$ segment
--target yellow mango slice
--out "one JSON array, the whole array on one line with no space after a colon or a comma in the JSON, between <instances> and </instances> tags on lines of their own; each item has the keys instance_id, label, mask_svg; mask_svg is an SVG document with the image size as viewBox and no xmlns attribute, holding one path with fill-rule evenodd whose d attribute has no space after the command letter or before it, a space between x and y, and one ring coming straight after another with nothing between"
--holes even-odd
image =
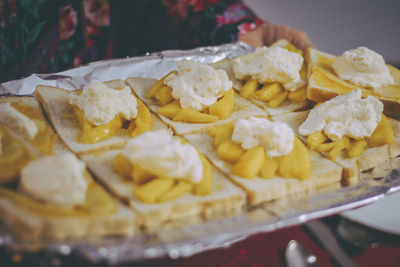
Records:
<instances>
[{"instance_id":1,"label":"yellow mango slice","mask_svg":"<svg viewBox=\"0 0 400 267\"><path fill-rule=\"evenodd\" d=\"M40 151L44 154L48 155L53 153L53 148L56 142L56 135L52 133L48 132L49 133L43 133L39 134L33 139L31 143Z\"/></svg>"},{"instance_id":2,"label":"yellow mango slice","mask_svg":"<svg viewBox=\"0 0 400 267\"><path fill-rule=\"evenodd\" d=\"M348 157L351 158L353 158L362 155L366 148L368 144L367 145L367 141L362 139L363 140L358 140L356 141L352 144L351 145L348 151Z\"/></svg>"},{"instance_id":3,"label":"yellow mango slice","mask_svg":"<svg viewBox=\"0 0 400 267\"><path fill-rule=\"evenodd\" d=\"M310 149L315 150L321 144L325 142L329 138L321 131L316 131L307 137L307 143L310 148Z\"/></svg>"},{"instance_id":4,"label":"yellow mango slice","mask_svg":"<svg viewBox=\"0 0 400 267\"><path fill-rule=\"evenodd\" d=\"M327 152L333 149L337 144L336 142L328 142L320 144L313 150L320 152Z\"/></svg>"},{"instance_id":5,"label":"yellow mango slice","mask_svg":"<svg viewBox=\"0 0 400 267\"><path fill-rule=\"evenodd\" d=\"M173 187L175 183L174 179L167 178L161 177L159 177L154 179L149 182L139 186L134 190L134 195L141 201L145 203L150 204L154 203L163 195L167 192Z\"/></svg>"},{"instance_id":6,"label":"yellow mango slice","mask_svg":"<svg viewBox=\"0 0 400 267\"><path fill-rule=\"evenodd\" d=\"M173 96L172 95L172 90L171 88L167 86L163 86L155 93L154 98L157 104L161 106L165 105L169 103L174 100Z\"/></svg>"},{"instance_id":7,"label":"yellow mango slice","mask_svg":"<svg viewBox=\"0 0 400 267\"><path fill-rule=\"evenodd\" d=\"M354 90L358 89L359 88L355 86L336 77L336 75L321 67L317 66L313 66L312 69L312 74L317 85L326 88L335 88L335 91L339 92L341 94L346 94Z\"/></svg>"},{"instance_id":8,"label":"yellow mango slice","mask_svg":"<svg viewBox=\"0 0 400 267\"><path fill-rule=\"evenodd\" d=\"M184 109L183 109L177 114L173 117L173 121L178 121L190 123L205 123L214 122L218 120L218 117L214 115L206 114L200 112L191 108L186 108Z\"/></svg>"},{"instance_id":9,"label":"yellow mango slice","mask_svg":"<svg viewBox=\"0 0 400 267\"><path fill-rule=\"evenodd\" d=\"M373 147L374 146L378 146L386 144L392 144L394 141L394 134L392 125L388 118L384 115L382 114L381 120L374 131L371 136L368 140L368 144Z\"/></svg>"},{"instance_id":10,"label":"yellow mango slice","mask_svg":"<svg viewBox=\"0 0 400 267\"><path fill-rule=\"evenodd\" d=\"M334 142L335 144L335 145L332 149L328 154L328 157L332 160L336 160L337 157L342 151L350 146L350 141L348 137L344 136L343 138L339 140Z\"/></svg>"},{"instance_id":11,"label":"yellow mango slice","mask_svg":"<svg viewBox=\"0 0 400 267\"><path fill-rule=\"evenodd\" d=\"M218 156L223 160L233 163L237 162L241 156L242 156L245 151L240 145L230 141L227 141L220 144L217 149Z\"/></svg>"},{"instance_id":12,"label":"yellow mango slice","mask_svg":"<svg viewBox=\"0 0 400 267\"><path fill-rule=\"evenodd\" d=\"M215 103L210 106L209 105L208 111L209 109L209 114L214 115L219 117L219 119L225 119L229 117L230 117L234 110L234 89L229 89L231 90L227 91L223 97Z\"/></svg>"},{"instance_id":13,"label":"yellow mango slice","mask_svg":"<svg viewBox=\"0 0 400 267\"><path fill-rule=\"evenodd\" d=\"M49 128L38 110L20 100L10 103L14 108L25 115L33 121L37 127L38 131L36 136L31 142L32 146L33 145L43 153L46 154L53 154L53 147L56 141L56 137L54 133ZM83 111L82 114L83 116Z\"/></svg>"},{"instance_id":14,"label":"yellow mango slice","mask_svg":"<svg viewBox=\"0 0 400 267\"><path fill-rule=\"evenodd\" d=\"M33 120L35 119L42 120L41 111L30 105L26 103L21 100L19 100L15 102L11 102L10 105L17 110L22 113L29 118Z\"/></svg>"},{"instance_id":15,"label":"yellow mango slice","mask_svg":"<svg viewBox=\"0 0 400 267\"><path fill-rule=\"evenodd\" d=\"M87 131L93 128L92 126L85 117L84 114L83 110L78 107L79 106L73 105L73 110L82 131L83 132Z\"/></svg>"},{"instance_id":16,"label":"yellow mango slice","mask_svg":"<svg viewBox=\"0 0 400 267\"><path fill-rule=\"evenodd\" d=\"M128 129L127 129L131 136L134 137L140 134L150 130L153 128L153 119L149 110L144 104L143 102L138 99L137 100L137 104L138 102L137 109L138 113L136 118L130 122Z\"/></svg>"},{"instance_id":17,"label":"yellow mango slice","mask_svg":"<svg viewBox=\"0 0 400 267\"><path fill-rule=\"evenodd\" d=\"M199 183L195 184L194 185L193 190L193 194L198 195L203 195L201 196L207 195L211 193L213 188L212 173L212 167L208 160L201 154L199 154L201 160L203 165L203 175L202 179Z\"/></svg>"},{"instance_id":18,"label":"yellow mango slice","mask_svg":"<svg viewBox=\"0 0 400 267\"><path fill-rule=\"evenodd\" d=\"M258 88L259 84L257 80L252 78L246 81L246 82L240 90L240 95L245 98L249 98Z\"/></svg>"},{"instance_id":19,"label":"yellow mango slice","mask_svg":"<svg viewBox=\"0 0 400 267\"><path fill-rule=\"evenodd\" d=\"M134 181L135 182L140 184L148 182L150 180L156 176L141 167L137 164L133 164L133 169L131 175Z\"/></svg>"},{"instance_id":20,"label":"yellow mango slice","mask_svg":"<svg viewBox=\"0 0 400 267\"><path fill-rule=\"evenodd\" d=\"M147 98L151 98L155 95L157 91L163 87L165 78L169 76L169 75L173 73L173 74L177 75L178 73L175 69L164 76L153 85L147 92L145 96Z\"/></svg>"},{"instance_id":21,"label":"yellow mango slice","mask_svg":"<svg viewBox=\"0 0 400 267\"><path fill-rule=\"evenodd\" d=\"M120 153L114 158L113 163L113 168L121 175L125 177L129 177L132 175L133 167L129 160L121 153Z\"/></svg>"},{"instance_id":22,"label":"yellow mango slice","mask_svg":"<svg viewBox=\"0 0 400 267\"><path fill-rule=\"evenodd\" d=\"M221 144L225 142L229 142L231 139L232 134L233 132L234 126L233 122L228 124L216 125L208 131L209 136L213 137L213 145L217 147Z\"/></svg>"},{"instance_id":23,"label":"yellow mango slice","mask_svg":"<svg viewBox=\"0 0 400 267\"><path fill-rule=\"evenodd\" d=\"M173 187L159 198L157 202L163 203L164 202L177 198L184 194L188 192L191 192L193 188L193 184L189 182L183 180L179 180Z\"/></svg>"},{"instance_id":24,"label":"yellow mango slice","mask_svg":"<svg viewBox=\"0 0 400 267\"><path fill-rule=\"evenodd\" d=\"M281 105L287 98L289 92L285 90L286 91L284 91L280 93L268 102L268 106L272 108L275 108Z\"/></svg>"},{"instance_id":25,"label":"yellow mango slice","mask_svg":"<svg viewBox=\"0 0 400 267\"><path fill-rule=\"evenodd\" d=\"M13 201L13 203L23 207L30 211L40 215L51 216L61 217L81 215L82 216L88 215L87 211L81 210L75 210L71 207L65 207L51 206L34 200L25 195L7 188L0 187L0 196Z\"/></svg>"},{"instance_id":26,"label":"yellow mango slice","mask_svg":"<svg viewBox=\"0 0 400 267\"><path fill-rule=\"evenodd\" d=\"M165 105L160 107L157 109L157 113L166 117L170 119L173 119L174 115L175 117L182 109L179 100L175 100Z\"/></svg>"},{"instance_id":27,"label":"yellow mango slice","mask_svg":"<svg viewBox=\"0 0 400 267\"><path fill-rule=\"evenodd\" d=\"M289 43L285 45L284 48L291 52L297 53L298 54L302 56L303 58L303 51L299 49L295 48L297 47L293 45L294 44Z\"/></svg>"},{"instance_id":28,"label":"yellow mango slice","mask_svg":"<svg viewBox=\"0 0 400 267\"><path fill-rule=\"evenodd\" d=\"M302 88L295 91L290 91L288 95L288 100L293 103L297 103L302 102L306 100L306 89L304 88Z\"/></svg>"},{"instance_id":29,"label":"yellow mango slice","mask_svg":"<svg viewBox=\"0 0 400 267\"><path fill-rule=\"evenodd\" d=\"M259 90L255 91L255 92L253 95L253 97L261 101L266 102L267 102L274 98L282 92L285 91L280 83L271 83L265 85Z\"/></svg>"},{"instance_id":30,"label":"yellow mango slice","mask_svg":"<svg viewBox=\"0 0 400 267\"><path fill-rule=\"evenodd\" d=\"M17 140L14 139L7 134L0 125L0 133L2 136L2 140L0 141L2 145L2 152L0 155L0 184L4 184L13 181L17 179L19 172L29 161L32 157Z\"/></svg>"},{"instance_id":31,"label":"yellow mango slice","mask_svg":"<svg viewBox=\"0 0 400 267\"><path fill-rule=\"evenodd\" d=\"M275 177L278 169L278 159L274 157L268 157L266 156L264 161L261 167L260 171L260 175L262 178L269 179Z\"/></svg>"},{"instance_id":32,"label":"yellow mango slice","mask_svg":"<svg viewBox=\"0 0 400 267\"><path fill-rule=\"evenodd\" d=\"M307 71L304 63L304 61L300 70L300 78L304 81L308 80L307 79Z\"/></svg>"},{"instance_id":33,"label":"yellow mango slice","mask_svg":"<svg viewBox=\"0 0 400 267\"><path fill-rule=\"evenodd\" d=\"M95 214L110 214L115 213L116 209L116 205L113 199L105 190L105 189L98 184L93 182L94 183L89 184L89 186L86 195L85 203L81 205L83 206L81 207L89 211L90 213Z\"/></svg>"},{"instance_id":34,"label":"yellow mango slice","mask_svg":"<svg viewBox=\"0 0 400 267\"><path fill-rule=\"evenodd\" d=\"M232 173L241 177L246 178L251 178L258 174L261 168L266 156L264 147L260 146L258 146L250 149L245 152L240 158L237 162L237 163L233 165L232 169Z\"/></svg>"},{"instance_id":35,"label":"yellow mango slice","mask_svg":"<svg viewBox=\"0 0 400 267\"><path fill-rule=\"evenodd\" d=\"M301 141L296 137L295 138L292 151L290 153L279 158L279 163L278 172L280 176L290 178L296 178L302 180L308 179L311 175L311 164L307 149Z\"/></svg>"},{"instance_id":36,"label":"yellow mango slice","mask_svg":"<svg viewBox=\"0 0 400 267\"><path fill-rule=\"evenodd\" d=\"M122 120L119 116L115 116L111 121L104 125L101 125L90 129L86 131L83 131L80 137L78 137L78 141L83 143L92 144L100 141L115 135L122 127Z\"/></svg>"}]
</instances>

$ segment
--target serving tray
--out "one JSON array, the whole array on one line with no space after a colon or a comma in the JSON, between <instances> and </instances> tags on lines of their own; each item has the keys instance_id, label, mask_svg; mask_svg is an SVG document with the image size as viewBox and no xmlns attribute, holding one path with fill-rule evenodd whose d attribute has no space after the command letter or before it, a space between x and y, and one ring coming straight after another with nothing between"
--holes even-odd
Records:
<instances>
[{"instance_id":1,"label":"serving tray","mask_svg":"<svg viewBox=\"0 0 400 267\"><path fill-rule=\"evenodd\" d=\"M31 262L41 266L53 265L57 263L61 266L63 262L80 261L101 265L105 264L114 265L163 257L177 258L191 255L215 248L226 247L253 234L273 231L280 228L303 223L307 221L341 212L372 203L392 193L400 191L400 158L394 158L370 170L360 173L360 181L356 184L344 186L338 183L316 190L290 196L244 209L231 214L214 214L212 218L194 217L174 222L150 233L140 234L130 238L108 238L92 240L71 240L60 242L48 240L32 243L20 241L14 238L6 227L0 224L0 260L5 257L10 262ZM218 46L203 47L192 50L165 51L140 57L95 62L84 66L55 74L34 74L23 79L0 84L0 95L32 95L37 84L59 87L72 90L79 88L92 81L102 81L132 77L146 77L159 78L176 67L176 61L187 59L208 63L237 56L252 51L250 46L240 42Z\"/></svg>"}]
</instances>

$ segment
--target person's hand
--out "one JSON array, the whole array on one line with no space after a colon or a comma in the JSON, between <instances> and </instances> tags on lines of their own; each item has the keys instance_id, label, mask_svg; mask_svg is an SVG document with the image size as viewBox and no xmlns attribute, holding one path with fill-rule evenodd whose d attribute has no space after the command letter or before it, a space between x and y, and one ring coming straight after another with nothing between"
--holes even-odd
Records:
<instances>
[{"instance_id":1,"label":"person's hand","mask_svg":"<svg viewBox=\"0 0 400 267\"><path fill-rule=\"evenodd\" d=\"M268 46L280 39L285 39L294 45L299 49L304 50L310 47L314 47L307 34L297 29L288 26L265 22L250 31L240 35L238 39L240 41L246 42L254 47Z\"/></svg>"}]
</instances>

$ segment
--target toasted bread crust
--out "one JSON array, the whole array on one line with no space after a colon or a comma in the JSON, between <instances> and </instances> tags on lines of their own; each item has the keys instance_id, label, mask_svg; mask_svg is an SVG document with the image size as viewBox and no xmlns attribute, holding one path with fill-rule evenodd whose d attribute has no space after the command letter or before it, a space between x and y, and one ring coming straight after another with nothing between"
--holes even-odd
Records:
<instances>
[{"instance_id":1,"label":"toasted bread crust","mask_svg":"<svg viewBox=\"0 0 400 267\"><path fill-rule=\"evenodd\" d=\"M185 136L191 143L198 147L200 151L206 155L214 165L227 175L232 181L246 191L247 195L247 201L249 205L255 205L265 201L269 201L288 195L315 189L327 185L340 182L341 178L342 168L337 164L318 155L318 154L311 151L309 152L312 168L312 173L309 179L302 181L292 178L287 178L277 177L270 179L264 179L260 177L255 177L250 179L242 178L231 173L232 164L226 162L219 158L215 148L212 146L212 138L205 134L192 134Z\"/></svg>"},{"instance_id":2,"label":"toasted bread crust","mask_svg":"<svg viewBox=\"0 0 400 267\"><path fill-rule=\"evenodd\" d=\"M378 147L367 148L362 155L354 158L345 158L339 155L335 161L343 167L342 182L347 185L351 179L353 181L358 179L359 172L372 168L389 159L390 157L389 145L376 146ZM276 116L272 118L274 120L284 122L293 129L296 135L299 135L298 129L301 124L308 115L308 111L303 111L301 112L293 113ZM305 143L306 141L305 137L299 136ZM399 141L395 141L395 143L399 143Z\"/></svg>"},{"instance_id":3,"label":"toasted bread crust","mask_svg":"<svg viewBox=\"0 0 400 267\"><path fill-rule=\"evenodd\" d=\"M37 215L33 212L21 207L8 199L0 197L0 211L2 215L2 219L6 224L10 226L16 236L21 239L26 240L38 240L42 239L63 240L69 238L96 238L104 236L132 236L135 229L135 216L133 212L121 204L117 203L117 213L103 216L71 217L54 217Z\"/></svg>"},{"instance_id":4,"label":"toasted bread crust","mask_svg":"<svg viewBox=\"0 0 400 267\"><path fill-rule=\"evenodd\" d=\"M35 96L43 106L48 116L50 121L60 137L67 146L74 152L78 154L117 148L122 148L130 138L130 137L121 131L116 135L96 143L92 144L86 144L78 142L76 139L80 132L80 127L76 118L73 114L74 114L72 105L69 104L68 97L69 91L60 88L44 86L38 86L35 92ZM152 114L154 124L153 129L168 128L165 124L158 119L158 117ZM124 83L121 80L112 81L115 87Z\"/></svg>"},{"instance_id":5,"label":"toasted bread crust","mask_svg":"<svg viewBox=\"0 0 400 267\"><path fill-rule=\"evenodd\" d=\"M293 112L306 109L309 105L309 101L306 99L303 101L297 103L293 103L287 100L278 107L274 108L269 107L268 105L269 104L251 97L247 99L256 105L264 109L267 113L270 116L287 113L289 112ZM233 87L238 94L244 84L244 82L237 79L236 78L233 71L233 65L234 63L232 59L226 59L210 64L210 65L217 69L223 69L227 73L228 77L233 83ZM284 47L290 43L286 39L281 39L270 45L273 46ZM306 64L306 60L304 63Z\"/></svg>"},{"instance_id":6,"label":"toasted bread crust","mask_svg":"<svg viewBox=\"0 0 400 267\"><path fill-rule=\"evenodd\" d=\"M234 121L240 118L244 118L250 116L266 116L266 112L262 109L251 102L247 100L236 94L235 95L235 108L233 114L229 118L211 123L188 123L184 122L174 121L162 115L158 115L160 119L164 121L168 125L173 128L175 133L180 135L192 133L206 132L209 129L215 125L229 122ZM131 88L140 100L141 100L145 103L152 112L156 113L159 106L153 103L151 99L146 98L145 95L148 90L151 86L157 82L157 79L147 78L141 78L133 77L126 80L127 83Z\"/></svg>"},{"instance_id":7,"label":"toasted bread crust","mask_svg":"<svg viewBox=\"0 0 400 267\"><path fill-rule=\"evenodd\" d=\"M307 77L308 81L307 86L307 98L312 101L318 103L323 102L332 98L343 93L332 88L325 87L318 85L313 74L313 66L320 66L324 68L332 70L330 62L334 60L335 56L330 54L319 51L315 49L309 48L306 52L305 58L307 63ZM377 91L370 90L365 88L360 88L363 90L363 94L369 94L373 95L377 97L381 100L384 105L384 113L388 116L400 120L400 99L399 101L400 94L389 97ZM324 61L320 58L325 58L328 59ZM396 83L396 86L400 86L400 84ZM392 66L389 66L393 69L396 69ZM391 70L392 72L395 70Z\"/></svg>"},{"instance_id":8,"label":"toasted bread crust","mask_svg":"<svg viewBox=\"0 0 400 267\"><path fill-rule=\"evenodd\" d=\"M213 168L213 192L205 196L196 196L190 193L187 193L180 197L164 203L158 204L147 204L143 203L134 197L133 193L135 186L132 181L121 176L114 170L112 164L114 157L122 150L110 150L105 152L83 155L82 158L99 180L108 187L111 192L120 199L128 203L136 211L138 227L148 230L156 226L160 226L167 223L172 220L183 218L189 216L202 216L209 213L217 213L226 210L234 210L242 207L245 203L245 197L244 192L232 184L217 170Z\"/></svg>"}]
</instances>

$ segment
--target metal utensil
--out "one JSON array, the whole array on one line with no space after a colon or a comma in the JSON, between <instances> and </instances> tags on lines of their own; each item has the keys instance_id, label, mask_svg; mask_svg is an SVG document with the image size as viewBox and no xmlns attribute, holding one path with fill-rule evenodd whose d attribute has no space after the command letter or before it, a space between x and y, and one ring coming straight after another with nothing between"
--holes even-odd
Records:
<instances>
[{"instance_id":1,"label":"metal utensil","mask_svg":"<svg viewBox=\"0 0 400 267\"><path fill-rule=\"evenodd\" d=\"M323 245L336 262L341 266L354 267L358 266L346 253L340 246L333 234L326 225L324 225L321 221L315 220L304 224L315 236Z\"/></svg>"},{"instance_id":2,"label":"metal utensil","mask_svg":"<svg viewBox=\"0 0 400 267\"><path fill-rule=\"evenodd\" d=\"M353 247L367 247L377 245L379 241L381 241L383 234L379 235L376 231L349 221L345 219L341 219L336 229L337 234L340 238Z\"/></svg>"},{"instance_id":3,"label":"metal utensil","mask_svg":"<svg viewBox=\"0 0 400 267\"><path fill-rule=\"evenodd\" d=\"M316 266L316 260L317 260L316 256L311 253L304 245L299 242L295 240L291 240L288 244L285 251L285 257L286 263L288 267L309 267Z\"/></svg>"}]
</instances>

